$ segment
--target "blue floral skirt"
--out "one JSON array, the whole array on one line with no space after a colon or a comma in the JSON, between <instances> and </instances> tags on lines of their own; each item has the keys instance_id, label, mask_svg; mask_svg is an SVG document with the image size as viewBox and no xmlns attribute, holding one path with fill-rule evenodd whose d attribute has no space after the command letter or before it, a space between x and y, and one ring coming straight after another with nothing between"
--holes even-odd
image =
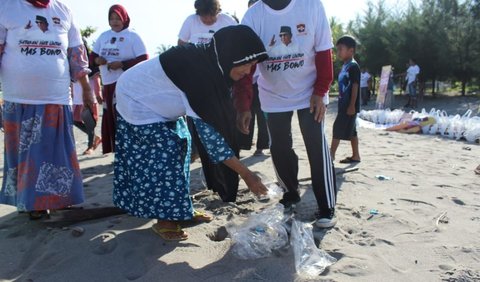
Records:
<instances>
[{"instance_id":1,"label":"blue floral skirt","mask_svg":"<svg viewBox=\"0 0 480 282\"><path fill-rule=\"evenodd\" d=\"M190 171L190 148L191 138L183 117L173 122L162 122L144 125L133 125L124 120L121 115L117 113L117 125L115 142L114 183L113 200L115 205L134 216L144 218L151 218L174 221L191 219L193 215L193 208L189 193Z\"/></svg>"},{"instance_id":2,"label":"blue floral skirt","mask_svg":"<svg viewBox=\"0 0 480 282\"><path fill-rule=\"evenodd\" d=\"M82 203L84 199L83 192L82 179L75 149L75 143L73 135L73 121L71 107L67 105L31 105L9 102L5 102L3 114L3 124L5 132L4 139L5 150L3 182L0 192L0 203L16 206L19 211L29 211L65 208L69 206Z\"/></svg>"}]
</instances>

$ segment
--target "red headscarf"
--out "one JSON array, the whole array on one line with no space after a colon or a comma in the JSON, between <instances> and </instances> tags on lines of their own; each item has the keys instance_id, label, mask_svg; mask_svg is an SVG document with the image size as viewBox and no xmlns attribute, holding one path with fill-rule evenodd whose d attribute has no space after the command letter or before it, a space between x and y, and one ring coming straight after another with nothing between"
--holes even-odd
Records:
<instances>
[{"instance_id":1,"label":"red headscarf","mask_svg":"<svg viewBox=\"0 0 480 282\"><path fill-rule=\"evenodd\" d=\"M34 6L38 8L47 8L48 4L49 4L50 0L28 0L26 1L30 3Z\"/></svg>"},{"instance_id":2,"label":"red headscarf","mask_svg":"<svg viewBox=\"0 0 480 282\"><path fill-rule=\"evenodd\" d=\"M116 13L120 18L123 24L123 29L124 29L128 28L130 23L130 19L126 10L122 5L117 4L110 7L109 12L108 14L109 18L112 13Z\"/></svg>"}]
</instances>

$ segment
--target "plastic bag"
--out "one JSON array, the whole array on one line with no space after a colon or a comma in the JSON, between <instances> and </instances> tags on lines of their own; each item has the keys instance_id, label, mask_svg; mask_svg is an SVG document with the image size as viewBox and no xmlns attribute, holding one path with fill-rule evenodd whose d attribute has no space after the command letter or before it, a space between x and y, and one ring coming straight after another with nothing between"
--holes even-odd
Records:
<instances>
[{"instance_id":1,"label":"plastic bag","mask_svg":"<svg viewBox=\"0 0 480 282\"><path fill-rule=\"evenodd\" d=\"M240 259L254 259L268 257L288 246L288 233L283 225L284 219L284 207L280 203L274 206L257 213L252 214L246 222L239 226L234 226L226 227L232 239L234 244L232 248L233 254Z\"/></svg>"},{"instance_id":2,"label":"plastic bag","mask_svg":"<svg viewBox=\"0 0 480 282\"><path fill-rule=\"evenodd\" d=\"M294 220L293 219L291 235L291 244L293 248L295 261L296 273L302 276L314 277L318 276L329 266L335 263L337 260L324 251L316 247L312 231L312 224L304 223Z\"/></svg>"}]
</instances>

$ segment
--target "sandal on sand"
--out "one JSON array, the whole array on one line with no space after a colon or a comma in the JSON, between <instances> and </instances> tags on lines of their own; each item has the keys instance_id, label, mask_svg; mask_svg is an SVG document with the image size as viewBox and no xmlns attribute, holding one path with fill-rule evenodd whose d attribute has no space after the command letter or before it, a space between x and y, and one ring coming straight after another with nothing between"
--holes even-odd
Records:
<instances>
[{"instance_id":1,"label":"sandal on sand","mask_svg":"<svg viewBox=\"0 0 480 282\"><path fill-rule=\"evenodd\" d=\"M474 171L477 175L480 175L480 164Z\"/></svg>"},{"instance_id":2,"label":"sandal on sand","mask_svg":"<svg viewBox=\"0 0 480 282\"><path fill-rule=\"evenodd\" d=\"M30 211L29 214L29 219L32 220L38 220L48 215L48 211L44 210L39 210L41 211Z\"/></svg>"},{"instance_id":3,"label":"sandal on sand","mask_svg":"<svg viewBox=\"0 0 480 282\"><path fill-rule=\"evenodd\" d=\"M210 215L205 212L194 210L193 214L193 218L191 219L195 222L202 223L204 222L207 223L213 221L214 217Z\"/></svg>"},{"instance_id":4,"label":"sandal on sand","mask_svg":"<svg viewBox=\"0 0 480 282\"><path fill-rule=\"evenodd\" d=\"M152 226L152 230L157 234L163 239L167 241L182 241L188 239L188 234L184 232L178 224L177 223L176 228L161 228L157 223L153 225Z\"/></svg>"},{"instance_id":5,"label":"sandal on sand","mask_svg":"<svg viewBox=\"0 0 480 282\"><path fill-rule=\"evenodd\" d=\"M342 160L340 160L340 163L344 164L353 163L359 163L362 161L358 160L352 159L352 157L348 157Z\"/></svg>"},{"instance_id":6,"label":"sandal on sand","mask_svg":"<svg viewBox=\"0 0 480 282\"><path fill-rule=\"evenodd\" d=\"M93 148L89 148L83 152L83 155L89 155L93 154L94 150Z\"/></svg>"}]
</instances>

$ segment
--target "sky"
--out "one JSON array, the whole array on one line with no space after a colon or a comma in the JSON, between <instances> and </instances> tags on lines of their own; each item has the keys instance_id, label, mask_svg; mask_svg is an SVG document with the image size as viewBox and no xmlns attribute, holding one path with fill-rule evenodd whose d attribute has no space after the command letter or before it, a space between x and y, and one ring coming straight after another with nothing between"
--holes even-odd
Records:
<instances>
[{"instance_id":1,"label":"sky","mask_svg":"<svg viewBox=\"0 0 480 282\"><path fill-rule=\"evenodd\" d=\"M90 43L98 37L100 33L109 29L107 11L112 4L122 4L127 10L131 19L130 27L134 29L142 38L147 48L148 53L152 56L157 52L157 48L161 45L176 45L178 37L178 33L186 17L195 13L194 4L194 0L173 0L169 1L163 0L60 0L64 3L71 9L74 15L74 19L78 26L82 29L88 26L96 27L97 31L89 38ZM342 23L346 23L356 18L358 14L362 15L366 9L368 0L323 0L323 2L328 18L334 17ZM236 14L240 20L247 9L247 4L248 0L220 0L222 11L231 14ZM401 0L385 0L386 5L395 9L400 9L406 6L407 1Z\"/></svg>"}]
</instances>

